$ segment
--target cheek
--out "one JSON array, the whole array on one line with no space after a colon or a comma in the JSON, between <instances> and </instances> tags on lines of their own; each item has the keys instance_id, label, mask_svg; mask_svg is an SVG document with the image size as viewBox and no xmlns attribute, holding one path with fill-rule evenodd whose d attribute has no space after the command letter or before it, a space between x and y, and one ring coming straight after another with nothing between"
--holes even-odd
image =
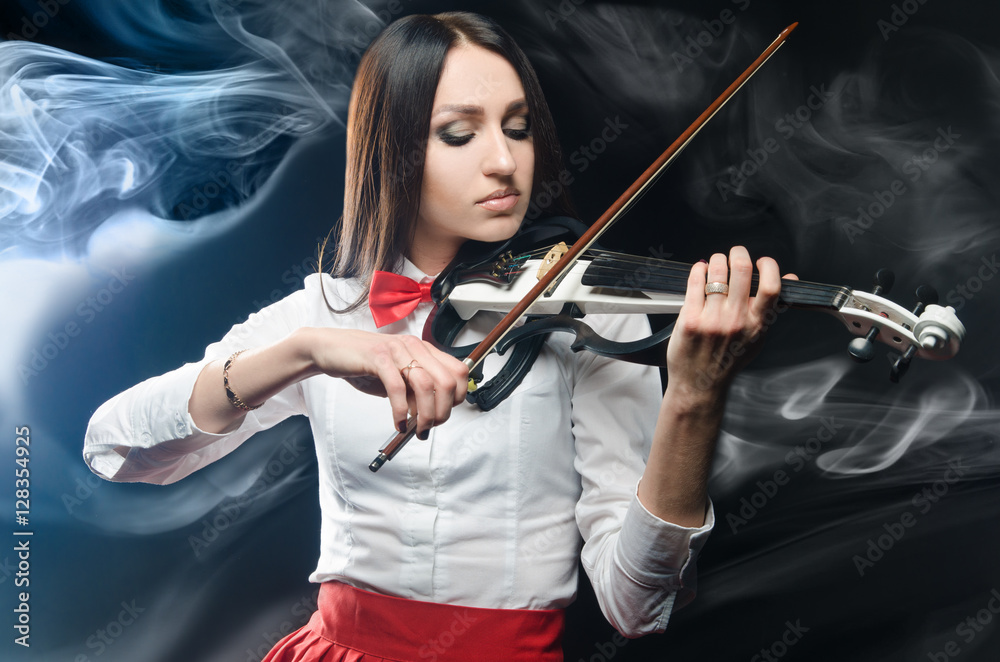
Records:
<instances>
[{"instance_id":1,"label":"cheek","mask_svg":"<svg viewBox=\"0 0 1000 662\"><path fill-rule=\"evenodd\" d=\"M517 144L516 158L518 163L518 168L529 175L533 174L534 168L534 147L530 140Z\"/></svg>"},{"instance_id":2,"label":"cheek","mask_svg":"<svg viewBox=\"0 0 1000 662\"><path fill-rule=\"evenodd\" d=\"M421 186L421 206L429 206L433 207L439 205L442 193L445 188L446 176L446 170L443 166L442 158L438 151L432 148L428 150L425 160L423 176Z\"/></svg>"},{"instance_id":3,"label":"cheek","mask_svg":"<svg viewBox=\"0 0 1000 662\"><path fill-rule=\"evenodd\" d=\"M530 188L533 181L534 173L534 154L533 147L529 144L523 151L523 153L518 160L518 171L521 177L524 182L523 186Z\"/></svg>"},{"instance_id":4,"label":"cheek","mask_svg":"<svg viewBox=\"0 0 1000 662\"><path fill-rule=\"evenodd\" d=\"M422 187L422 195L427 196L440 204L446 200L451 192L462 186L463 176L469 171L467 166L463 166L460 151L450 148L441 149L438 145L428 149L425 160Z\"/></svg>"}]
</instances>

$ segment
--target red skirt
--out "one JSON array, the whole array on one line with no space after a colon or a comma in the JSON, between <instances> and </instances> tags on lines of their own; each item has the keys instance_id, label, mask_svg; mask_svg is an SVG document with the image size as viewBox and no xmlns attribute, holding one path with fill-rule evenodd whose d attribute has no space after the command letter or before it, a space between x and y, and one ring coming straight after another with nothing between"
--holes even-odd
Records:
<instances>
[{"instance_id":1,"label":"red skirt","mask_svg":"<svg viewBox=\"0 0 1000 662\"><path fill-rule=\"evenodd\" d=\"M279 641L262 662L462 662L562 662L563 610L512 610L476 608L416 601L382 595L358 589L339 582L327 582L321 585L317 610L306 625Z\"/></svg>"}]
</instances>

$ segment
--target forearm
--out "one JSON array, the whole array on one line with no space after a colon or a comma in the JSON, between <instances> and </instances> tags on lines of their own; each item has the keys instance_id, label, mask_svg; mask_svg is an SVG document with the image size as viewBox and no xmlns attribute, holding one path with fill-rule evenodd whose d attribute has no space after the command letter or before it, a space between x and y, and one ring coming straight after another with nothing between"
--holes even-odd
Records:
<instances>
[{"instance_id":1,"label":"forearm","mask_svg":"<svg viewBox=\"0 0 1000 662\"><path fill-rule=\"evenodd\" d=\"M281 340L267 346L250 349L240 354L230 367L228 374L230 386L243 402L250 406L258 405L292 384L319 373L311 359L310 346L310 333L314 330L303 328L293 332ZM235 406L229 401L223 382L224 358L209 363L203 368L195 383L189 403L189 413L196 426L203 431L211 433L225 433L239 427L246 413Z\"/></svg>"},{"instance_id":2,"label":"forearm","mask_svg":"<svg viewBox=\"0 0 1000 662\"><path fill-rule=\"evenodd\" d=\"M638 489L638 498L650 513L663 520L687 527L701 527L704 523L708 500L707 485L723 412L724 396L691 388L668 386L660 410L653 437L649 458Z\"/></svg>"},{"instance_id":3,"label":"forearm","mask_svg":"<svg viewBox=\"0 0 1000 662\"><path fill-rule=\"evenodd\" d=\"M735 375L759 350L768 314L777 303L782 285L777 264L770 258L759 258L757 293L750 297L753 265L745 248L737 246L732 249L728 258L720 253L692 266L688 279L684 304L677 318L667 351L668 388L661 406L648 463L639 487L638 497L649 511L665 520L686 526L702 525L707 502L707 483L722 418L726 393ZM707 291L708 284L722 285L724 290Z\"/></svg>"}]
</instances>

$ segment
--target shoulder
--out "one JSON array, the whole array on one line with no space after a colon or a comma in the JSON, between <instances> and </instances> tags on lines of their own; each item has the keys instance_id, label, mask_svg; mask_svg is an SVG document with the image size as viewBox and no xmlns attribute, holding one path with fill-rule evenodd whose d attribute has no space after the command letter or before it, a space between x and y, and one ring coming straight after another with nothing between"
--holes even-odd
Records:
<instances>
[{"instance_id":1,"label":"shoulder","mask_svg":"<svg viewBox=\"0 0 1000 662\"><path fill-rule=\"evenodd\" d=\"M301 325L318 326L361 326L371 317L367 307L363 305L349 311L345 310L354 304L363 293L363 288L356 278L336 278L326 273L313 273L304 279L302 289L289 296L297 301L293 304L300 312Z\"/></svg>"},{"instance_id":2,"label":"shoulder","mask_svg":"<svg viewBox=\"0 0 1000 662\"><path fill-rule=\"evenodd\" d=\"M339 313L335 311L346 309L356 300L361 290L355 279L346 279L334 278L327 274L313 273L303 278L302 287L280 298L280 293L276 291L272 301L249 316L246 323L252 325L269 324L294 328L299 326L328 325L336 319L347 319L354 313Z\"/></svg>"},{"instance_id":3,"label":"shoulder","mask_svg":"<svg viewBox=\"0 0 1000 662\"><path fill-rule=\"evenodd\" d=\"M336 278L327 273L312 273L304 279L301 294L313 304L319 303L325 307L328 303L330 307L338 309L344 308L355 302L362 292L362 287L356 278Z\"/></svg>"}]
</instances>

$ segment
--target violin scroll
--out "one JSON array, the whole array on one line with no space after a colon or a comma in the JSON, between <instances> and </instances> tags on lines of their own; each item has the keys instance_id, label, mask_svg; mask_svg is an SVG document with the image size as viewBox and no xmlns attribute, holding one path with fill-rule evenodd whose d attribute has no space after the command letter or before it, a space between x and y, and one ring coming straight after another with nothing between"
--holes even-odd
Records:
<instances>
[{"instance_id":1,"label":"violin scroll","mask_svg":"<svg viewBox=\"0 0 1000 662\"><path fill-rule=\"evenodd\" d=\"M890 371L890 380L898 382L914 357L935 360L949 359L957 353L965 336L965 327L956 316L954 308L937 305L938 293L930 286L920 286L916 292L918 302L911 312L881 297L892 284L891 272L883 269L876 275L874 293L867 293L856 290L850 293L839 309L840 316L848 327L858 336L849 344L848 352L856 361L867 362L874 356L873 341L877 339L899 350L899 354L893 362Z\"/></svg>"},{"instance_id":2,"label":"violin scroll","mask_svg":"<svg viewBox=\"0 0 1000 662\"><path fill-rule=\"evenodd\" d=\"M965 336L965 326L958 320L953 307L931 304L926 306L914 329L914 334L927 358L939 360L951 358L957 353L961 343Z\"/></svg>"}]
</instances>

